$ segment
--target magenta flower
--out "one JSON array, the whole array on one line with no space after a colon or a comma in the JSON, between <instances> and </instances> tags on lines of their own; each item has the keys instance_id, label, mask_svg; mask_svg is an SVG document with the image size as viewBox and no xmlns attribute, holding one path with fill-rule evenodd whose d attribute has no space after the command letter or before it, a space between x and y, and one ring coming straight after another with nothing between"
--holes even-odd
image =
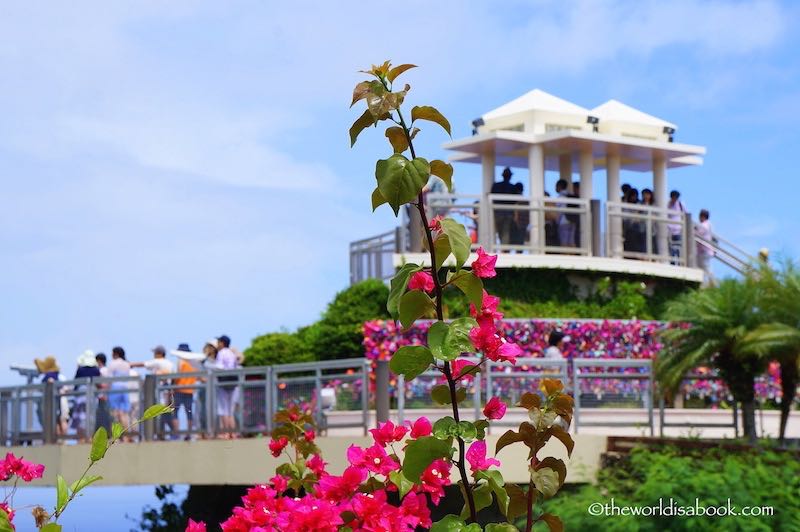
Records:
<instances>
[{"instance_id":1,"label":"magenta flower","mask_svg":"<svg viewBox=\"0 0 800 532\"><path fill-rule=\"evenodd\" d=\"M395 442L401 441L405 436L408 431L408 429L402 425L396 426L390 421L379 424L378 429L371 429L369 431L372 435L375 442L382 447Z\"/></svg>"},{"instance_id":2,"label":"magenta flower","mask_svg":"<svg viewBox=\"0 0 800 532\"><path fill-rule=\"evenodd\" d=\"M485 440L476 440L471 444L466 453L466 458L470 465L471 472L474 474L475 472L485 470L492 466L499 466L500 462L493 458L486 458L487 449Z\"/></svg>"},{"instance_id":3,"label":"magenta flower","mask_svg":"<svg viewBox=\"0 0 800 532\"><path fill-rule=\"evenodd\" d=\"M408 288L411 290L421 290L424 292L429 292L433 291L435 286L433 278L430 273L423 271L418 271L412 275L408 283Z\"/></svg>"},{"instance_id":4,"label":"magenta flower","mask_svg":"<svg viewBox=\"0 0 800 532\"><path fill-rule=\"evenodd\" d=\"M306 461L306 466L319 477L325 474L325 467L327 464L318 454L314 454L314 455Z\"/></svg>"},{"instance_id":5,"label":"magenta flower","mask_svg":"<svg viewBox=\"0 0 800 532\"><path fill-rule=\"evenodd\" d=\"M206 532L206 524L201 521L197 522L189 518L185 532Z\"/></svg>"},{"instance_id":6,"label":"magenta flower","mask_svg":"<svg viewBox=\"0 0 800 532\"><path fill-rule=\"evenodd\" d=\"M274 490L279 494L285 492L288 488L288 478L283 475L277 474L270 479L270 483Z\"/></svg>"},{"instance_id":7,"label":"magenta flower","mask_svg":"<svg viewBox=\"0 0 800 532\"><path fill-rule=\"evenodd\" d=\"M451 464L441 459L436 459L430 465L422 474L420 478L422 491L429 494L433 503L438 504L440 499L445 493L444 487L450 485L450 472Z\"/></svg>"},{"instance_id":8,"label":"magenta flower","mask_svg":"<svg viewBox=\"0 0 800 532\"><path fill-rule=\"evenodd\" d=\"M36 464L15 456L13 453L7 453L6 458L0 461L0 480L9 480L14 474L25 482L29 482L34 479L42 477L45 467L41 464Z\"/></svg>"},{"instance_id":9,"label":"magenta flower","mask_svg":"<svg viewBox=\"0 0 800 532\"><path fill-rule=\"evenodd\" d=\"M495 266L497 259L497 255L490 255L486 254L482 247L479 247L477 251L478 258L471 264L473 274L480 278L491 278L496 276Z\"/></svg>"},{"instance_id":10,"label":"magenta flower","mask_svg":"<svg viewBox=\"0 0 800 532\"><path fill-rule=\"evenodd\" d=\"M475 366L475 362L465 359L456 359L450 363L452 375L457 379L463 378L463 373L470 368ZM472 378L474 375L470 375L467 377Z\"/></svg>"},{"instance_id":11,"label":"magenta flower","mask_svg":"<svg viewBox=\"0 0 800 532\"><path fill-rule=\"evenodd\" d=\"M274 457L278 457L289 442L287 437L283 436L277 439L272 438L268 445L268 446L271 453Z\"/></svg>"},{"instance_id":12,"label":"magenta flower","mask_svg":"<svg viewBox=\"0 0 800 532\"><path fill-rule=\"evenodd\" d=\"M487 419L500 419L506 414L507 405L496 397L492 397L485 405L483 411L484 414Z\"/></svg>"},{"instance_id":13,"label":"magenta flower","mask_svg":"<svg viewBox=\"0 0 800 532\"><path fill-rule=\"evenodd\" d=\"M347 458L351 465L364 468L371 472L378 474L385 475L400 468L400 464L386 453L383 447L377 444L365 449L352 445L347 449Z\"/></svg>"},{"instance_id":14,"label":"magenta flower","mask_svg":"<svg viewBox=\"0 0 800 532\"><path fill-rule=\"evenodd\" d=\"M480 312L478 312L474 304L470 303L470 313L480 324L487 322L493 325L494 320L503 318L503 314L497 311L497 308L500 302L500 298L495 296L491 296L484 290Z\"/></svg>"},{"instance_id":15,"label":"magenta flower","mask_svg":"<svg viewBox=\"0 0 800 532\"><path fill-rule=\"evenodd\" d=\"M410 437L415 439L418 438L431 435L432 433L432 426L428 418L423 416L419 418L412 424L410 433Z\"/></svg>"},{"instance_id":16,"label":"magenta flower","mask_svg":"<svg viewBox=\"0 0 800 532\"><path fill-rule=\"evenodd\" d=\"M317 489L317 495L322 498L333 501L339 501L349 499L357 490L360 485L367 477L367 472L363 467L353 466L349 466L344 471L342 476L324 475L319 479Z\"/></svg>"}]
</instances>

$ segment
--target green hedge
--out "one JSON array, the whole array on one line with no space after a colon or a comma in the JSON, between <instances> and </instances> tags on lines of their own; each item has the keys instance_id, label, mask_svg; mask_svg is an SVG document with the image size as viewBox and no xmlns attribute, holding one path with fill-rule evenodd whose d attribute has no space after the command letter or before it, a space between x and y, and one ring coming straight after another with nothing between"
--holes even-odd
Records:
<instances>
[{"instance_id":1,"label":"green hedge","mask_svg":"<svg viewBox=\"0 0 800 532\"><path fill-rule=\"evenodd\" d=\"M756 450L737 454L717 448L681 454L674 447L661 450L634 449L629 456L599 471L597 485L568 489L545 503L544 509L561 517L567 530L641 531L741 531L800 530L800 461L794 454ZM617 506L656 506L661 497L668 506L670 497L680 506L694 506L696 497L703 506L725 506L728 498L736 506L773 506L774 516L701 517L653 516L591 516L588 510L593 503L609 503L612 497Z\"/></svg>"}]
</instances>

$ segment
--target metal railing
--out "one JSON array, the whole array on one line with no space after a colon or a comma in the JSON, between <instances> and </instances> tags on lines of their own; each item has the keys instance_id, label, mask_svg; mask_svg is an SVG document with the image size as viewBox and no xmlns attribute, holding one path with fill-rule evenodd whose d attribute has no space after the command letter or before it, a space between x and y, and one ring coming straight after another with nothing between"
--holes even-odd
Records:
<instances>
[{"instance_id":1,"label":"metal railing","mask_svg":"<svg viewBox=\"0 0 800 532\"><path fill-rule=\"evenodd\" d=\"M619 398L623 404L631 402L646 412L647 419L646 423L650 428L650 434L654 436L653 394L654 390L652 368L652 361L648 359L573 359L573 395L575 404L574 427L576 435L581 426L600 426L604 427L625 426L641 426L642 422L609 420L588 422L581 420L580 412L583 404L593 396L597 397L597 393L583 385L591 380L608 380L633 382L633 386L623 387ZM609 395L606 391L600 395ZM634 372L625 372L630 369Z\"/></svg>"},{"instance_id":2,"label":"metal railing","mask_svg":"<svg viewBox=\"0 0 800 532\"><path fill-rule=\"evenodd\" d=\"M110 430L111 423L122 413L133 422L150 406L160 403L176 406L175 412L144 423L141 428L128 434L131 440L172 439L199 436L212 438L230 431L241 435L270 432L274 413L292 403L312 410L319 430L348 427L361 427L365 433L369 424L369 388L370 366L365 358L321 362L151 375L143 377L98 377L0 388L0 444L7 446L85 440L101 425ZM233 431L220 425L220 417L227 414L229 403L236 423ZM121 394L128 398L124 402L112 400Z\"/></svg>"},{"instance_id":3,"label":"metal railing","mask_svg":"<svg viewBox=\"0 0 800 532\"><path fill-rule=\"evenodd\" d=\"M660 207L609 201L606 205L606 226L611 229L606 232L606 249L611 251L610 255L630 259L646 260L682 266L688 266L687 239L682 236L686 234L686 218L683 213ZM677 239L672 239L672 234L679 235Z\"/></svg>"},{"instance_id":4,"label":"metal railing","mask_svg":"<svg viewBox=\"0 0 800 532\"><path fill-rule=\"evenodd\" d=\"M394 274L394 267L392 261L392 255L398 251L398 246L401 240L400 227L381 234L350 243L350 282L353 284L366 279L373 278L384 280L390 279Z\"/></svg>"},{"instance_id":5,"label":"metal railing","mask_svg":"<svg viewBox=\"0 0 800 532\"><path fill-rule=\"evenodd\" d=\"M705 247L711 251L713 258L740 274L745 274L753 269L757 264L756 258L729 241L714 233L711 240L707 240L699 235L694 230L693 242L698 248L701 246ZM692 225L696 228L696 223Z\"/></svg>"},{"instance_id":6,"label":"metal railing","mask_svg":"<svg viewBox=\"0 0 800 532\"><path fill-rule=\"evenodd\" d=\"M732 420L727 423L712 423L691 421L677 422L666 422L665 401L664 394L659 394L659 435L664 437L664 427L691 428L719 428L723 429L734 428L734 438L739 438L738 409L737 401L732 401ZM716 375L689 375L682 378L682 383L689 381L699 380L706 381L719 381L720 377Z\"/></svg>"}]
</instances>

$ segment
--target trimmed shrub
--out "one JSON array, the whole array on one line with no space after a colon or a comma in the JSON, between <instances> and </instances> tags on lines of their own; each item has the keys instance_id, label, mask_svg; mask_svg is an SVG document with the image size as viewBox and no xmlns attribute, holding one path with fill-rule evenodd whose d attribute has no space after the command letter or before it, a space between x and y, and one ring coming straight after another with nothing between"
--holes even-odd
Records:
<instances>
[{"instance_id":1,"label":"trimmed shrub","mask_svg":"<svg viewBox=\"0 0 800 532\"><path fill-rule=\"evenodd\" d=\"M299 362L314 361L314 356L301 334L285 332L266 333L253 339L251 346L244 350L244 366L259 366Z\"/></svg>"}]
</instances>

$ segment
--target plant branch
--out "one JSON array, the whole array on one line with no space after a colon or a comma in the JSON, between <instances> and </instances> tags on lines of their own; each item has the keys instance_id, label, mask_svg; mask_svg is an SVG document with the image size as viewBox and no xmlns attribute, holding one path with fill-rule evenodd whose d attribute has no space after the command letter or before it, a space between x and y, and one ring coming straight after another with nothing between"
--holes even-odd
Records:
<instances>
[{"instance_id":1,"label":"plant branch","mask_svg":"<svg viewBox=\"0 0 800 532\"><path fill-rule=\"evenodd\" d=\"M531 532L534 524L533 518L534 494L534 485L532 479L529 483L527 498L527 515L525 532ZM531 460L531 467L536 466L537 460L534 455Z\"/></svg>"},{"instance_id":2,"label":"plant branch","mask_svg":"<svg viewBox=\"0 0 800 532\"><path fill-rule=\"evenodd\" d=\"M436 314L439 321L444 321L443 304L443 286L435 268L436 256L432 233L425 210L423 193L419 192L416 206L421 218L422 225L428 245L431 263L431 271L434 284ZM457 437L459 456L457 465L465 492L470 513L470 517L473 522L477 522L477 513L471 484L466 470L465 459L465 442L461 437ZM445 377L447 378L454 418L457 424L460 420L456 390L456 381L453 377L449 362L445 361L443 369ZM412 159L416 158L415 151L408 126L407 126L400 110L397 108L398 119L406 137Z\"/></svg>"}]
</instances>

